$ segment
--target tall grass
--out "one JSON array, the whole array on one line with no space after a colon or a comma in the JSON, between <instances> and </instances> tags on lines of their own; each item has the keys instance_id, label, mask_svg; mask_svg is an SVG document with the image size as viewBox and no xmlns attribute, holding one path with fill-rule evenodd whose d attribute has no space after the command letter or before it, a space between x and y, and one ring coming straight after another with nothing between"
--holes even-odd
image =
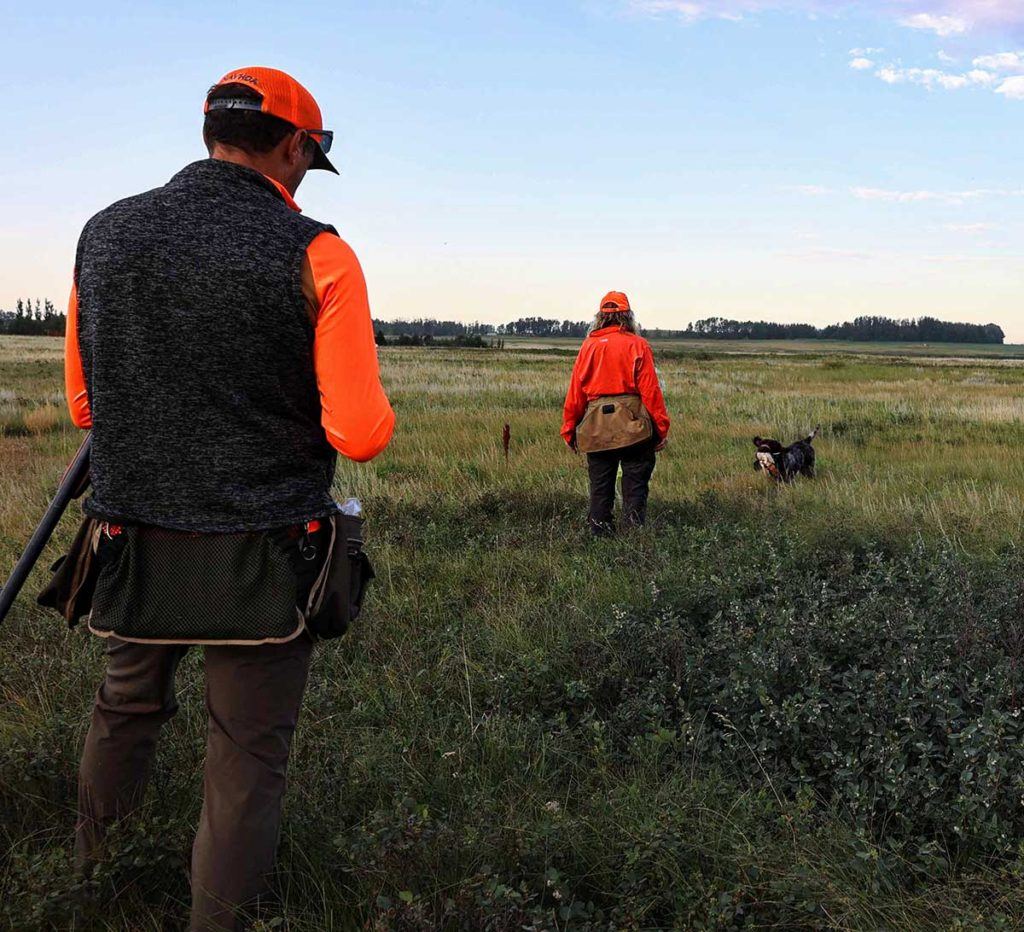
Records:
<instances>
[{"instance_id":1,"label":"tall grass","mask_svg":"<svg viewBox=\"0 0 1024 932\"><path fill-rule=\"evenodd\" d=\"M592 542L584 531L585 467L559 440L560 406L571 360L561 348L522 344L503 351L384 349L381 361L400 424L392 447L372 464L339 463L335 493L365 500L377 577L368 614L348 639L318 649L294 750L276 918L291 929L609 929L613 928L998 929L1024 926L1023 863L1014 852L1018 817L1006 802L1016 757L1005 732L971 738L1003 782L965 781L961 816L972 844L944 837L927 800L901 804L911 780L885 784L885 761L854 741L857 708L871 696L880 729L894 740L920 741L919 726L888 719L879 693L848 686L865 670L905 700L944 710L949 696L1000 721L1015 722L1015 544L1023 519L1024 366L1005 360L817 354L735 356L728 348L672 349L659 362L675 427L655 475L650 527L617 540ZM107 864L86 884L68 872L77 757L102 665L101 646L23 599L8 622L0 669L0 922L15 928L136 929L179 928L186 913L188 848L198 813L205 722L198 652L187 657L177 683L181 710L166 730L146 810L114 839ZM59 341L0 339L0 569L10 566L79 440L62 415L53 421L61 384ZM753 472L753 435L793 440L820 423L820 479L778 489ZM818 751L848 755L859 780L906 818L865 816L845 781L829 787L810 762ZM952 751L907 760L958 807ZM789 716L776 732L763 730L757 704L772 701ZM837 721L829 741L822 751L816 721ZM901 653L879 639L904 625ZM500 446L504 423L513 431L508 462ZM51 553L71 538L67 520Z\"/></svg>"}]
</instances>

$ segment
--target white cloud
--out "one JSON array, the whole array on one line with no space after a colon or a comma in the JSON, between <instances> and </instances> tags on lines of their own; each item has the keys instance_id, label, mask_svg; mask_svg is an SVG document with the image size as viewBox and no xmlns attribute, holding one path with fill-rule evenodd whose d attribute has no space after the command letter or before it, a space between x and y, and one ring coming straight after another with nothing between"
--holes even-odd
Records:
<instances>
[{"instance_id":1,"label":"white cloud","mask_svg":"<svg viewBox=\"0 0 1024 932\"><path fill-rule=\"evenodd\" d=\"M626 8L638 13L650 15L675 15L687 23L712 18L736 20L762 12L783 12L803 14L813 17L824 16L840 16L846 13L873 14L882 19L896 19L908 27L932 32L943 37L960 36L975 28L981 28L1024 25L1024 4L1013 0L873 0L864 3L853 0L617 0ZM854 57L868 57L880 49L854 49Z\"/></svg>"},{"instance_id":2,"label":"white cloud","mask_svg":"<svg viewBox=\"0 0 1024 932\"><path fill-rule=\"evenodd\" d=\"M1024 100L1024 53L1004 52L988 55L978 56L973 60L974 68L963 73L950 72L932 68L907 68L889 64L881 67L874 73L880 80L891 85L907 83L922 86L930 90L938 89L955 90L971 87L989 88L1008 99L1015 100Z\"/></svg>"},{"instance_id":3,"label":"white cloud","mask_svg":"<svg viewBox=\"0 0 1024 932\"><path fill-rule=\"evenodd\" d=\"M1016 261L1017 257L1006 255L964 254L926 254L918 257L923 262L947 265L951 263L993 262Z\"/></svg>"},{"instance_id":4,"label":"white cloud","mask_svg":"<svg viewBox=\"0 0 1024 932\"><path fill-rule=\"evenodd\" d=\"M961 35L969 31L972 25L970 21L958 15L940 15L929 13L919 13L900 20L901 24L910 28L922 30L931 31L942 37Z\"/></svg>"},{"instance_id":5,"label":"white cloud","mask_svg":"<svg viewBox=\"0 0 1024 932\"><path fill-rule=\"evenodd\" d=\"M794 186L791 190L809 196L823 196L832 193L830 189L824 186L811 184Z\"/></svg>"},{"instance_id":6,"label":"white cloud","mask_svg":"<svg viewBox=\"0 0 1024 932\"><path fill-rule=\"evenodd\" d=\"M984 253L948 253L944 254L861 250L845 248L819 247L785 252L781 252L774 254L780 259L805 262L810 261L876 261L889 263L895 262L901 267L906 267L908 263L948 264L953 263L962 264L966 263L1011 262L1019 261L1020 257L1006 254L996 255ZM983 248L983 243L976 246Z\"/></svg>"},{"instance_id":7,"label":"white cloud","mask_svg":"<svg viewBox=\"0 0 1024 932\"><path fill-rule=\"evenodd\" d=\"M1018 76L1005 79L996 90L996 93L1000 94L1008 99L1017 100L1024 100L1024 76Z\"/></svg>"},{"instance_id":8,"label":"white cloud","mask_svg":"<svg viewBox=\"0 0 1024 932\"><path fill-rule=\"evenodd\" d=\"M676 2L676 0L634 0L633 7L637 11L656 15L663 13L675 13L685 19L695 19L704 14L705 10L701 4L688 2Z\"/></svg>"},{"instance_id":9,"label":"white cloud","mask_svg":"<svg viewBox=\"0 0 1024 932\"><path fill-rule=\"evenodd\" d=\"M916 4L917 8L925 7L939 12L950 18L964 20L969 26L986 27L1020 26L1024 23L1024 6L1017 0L928 0Z\"/></svg>"},{"instance_id":10,"label":"white cloud","mask_svg":"<svg viewBox=\"0 0 1024 932\"><path fill-rule=\"evenodd\" d=\"M862 250L845 249L829 247L816 247L799 251L778 253L779 258L802 261L815 260L842 260L871 261L881 257L878 253Z\"/></svg>"},{"instance_id":11,"label":"white cloud","mask_svg":"<svg viewBox=\"0 0 1024 932\"><path fill-rule=\"evenodd\" d=\"M850 190L854 197L862 200L905 204L931 202L957 206L962 205L967 202L989 197L1024 197L1024 190L990 189L974 189L959 191L934 191L928 190L906 191L865 187L856 187Z\"/></svg>"},{"instance_id":12,"label":"white cloud","mask_svg":"<svg viewBox=\"0 0 1024 932\"><path fill-rule=\"evenodd\" d=\"M997 229L996 225L989 223L970 223L968 224L946 224L941 228L945 231L973 236L981 235Z\"/></svg>"},{"instance_id":13,"label":"white cloud","mask_svg":"<svg viewBox=\"0 0 1024 932\"><path fill-rule=\"evenodd\" d=\"M863 187L857 187L851 190L855 197L862 200L896 203L914 203L926 201L937 201L942 200L952 202L952 196L930 191L901 191Z\"/></svg>"},{"instance_id":14,"label":"white cloud","mask_svg":"<svg viewBox=\"0 0 1024 932\"><path fill-rule=\"evenodd\" d=\"M933 82L946 89L959 89L969 85L972 81L965 75L958 75L943 73L932 74L929 70L923 77L923 83L927 86L932 86Z\"/></svg>"},{"instance_id":15,"label":"white cloud","mask_svg":"<svg viewBox=\"0 0 1024 932\"><path fill-rule=\"evenodd\" d=\"M973 61L975 67L997 72L1024 72L1024 55L1018 52L1003 52L976 57Z\"/></svg>"},{"instance_id":16,"label":"white cloud","mask_svg":"<svg viewBox=\"0 0 1024 932\"><path fill-rule=\"evenodd\" d=\"M865 6L881 17L897 17L913 3L917 11L898 19L904 26L946 37L962 36L975 27L1024 26L1024 3L1007 0L876 0L868 5L845 0L827 3L823 0L620 0L635 13L648 16L673 16L687 24L707 19L740 20L747 16L770 11L816 15L841 15L848 11L864 12ZM977 56L972 63L974 67L963 72L938 68L906 67L899 63L886 63L873 72L877 78L890 85L911 84L931 90L960 90L972 87L994 91L1009 100L1024 100L1024 52L1009 51ZM849 66L854 71L868 72L876 68L876 56L884 50L876 47L851 48ZM940 50L937 57L946 65L955 64L956 58Z\"/></svg>"},{"instance_id":17,"label":"white cloud","mask_svg":"<svg viewBox=\"0 0 1024 932\"><path fill-rule=\"evenodd\" d=\"M931 68L905 68L889 65L880 68L876 73L877 77L885 83L892 84L911 83L931 89L940 88L951 90L961 89L970 86L987 86L998 80L994 74L978 69L962 74L951 73Z\"/></svg>"},{"instance_id":18,"label":"white cloud","mask_svg":"<svg viewBox=\"0 0 1024 932\"><path fill-rule=\"evenodd\" d=\"M942 50L941 50L936 54L938 59L945 64L954 64L957 62L957 58L949 54Z\"/></svg>"},{"instance_id":19,"label":"white cloud","mask_svg":"<svg viewBox=\"0 0 1024 932\"><path fill-rule=\"evenodd\" d=\"M677 16L686 22L694 22L700 19L713 18L735 21L742 19L744 13L758 11L762 4L738 0L728 3L694 2L690 0L631 0L630 5L633 11L654 16L666 14Z\"/></svg>"},{"instance_id":20,"label":"white cloud","mask_svg":"<svg viewBox=\"0 0 1024 932\"><path fill-rule=\"evenodd\" d=\"M998 81L998 77L990 72L978 69L967 72L966 77L970 83L982 86L988 86Z\"/></svg>"}]
</instances>

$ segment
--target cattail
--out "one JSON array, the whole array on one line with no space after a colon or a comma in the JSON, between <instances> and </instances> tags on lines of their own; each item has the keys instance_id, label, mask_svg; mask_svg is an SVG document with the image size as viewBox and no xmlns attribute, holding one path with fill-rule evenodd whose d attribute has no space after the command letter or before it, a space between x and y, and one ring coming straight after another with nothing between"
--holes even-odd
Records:
<instances>
[{"instance_id":1,"label":"cattail","mask_svg":"<svg viewBox=\"0 0 1024 932\"><path fill-rule=\"evenodd\" d=\"M511 433L510 425L506 423L503 428L502 435L502 444L506 461L508 464Z\"/></svg>"}]
</instances>

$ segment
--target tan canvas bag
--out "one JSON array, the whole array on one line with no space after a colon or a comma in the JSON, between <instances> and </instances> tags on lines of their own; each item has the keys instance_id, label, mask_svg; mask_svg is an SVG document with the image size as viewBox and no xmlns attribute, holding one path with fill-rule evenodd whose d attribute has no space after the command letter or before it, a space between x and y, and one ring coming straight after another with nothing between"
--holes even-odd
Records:
<instances>
[{"instance_id":1,"label":"tan canvas bag","mask_svg":"<svg viewBox=\"0 0 1024 932\"><path fill-rule=\"evenodd\" d=\"M590 403L576 430L577 448L584 453L590 453L625 448L649 439L653 436L653 426L650 416L638 395L619 395L602 397Z\"/></svg>"}]
</instances>

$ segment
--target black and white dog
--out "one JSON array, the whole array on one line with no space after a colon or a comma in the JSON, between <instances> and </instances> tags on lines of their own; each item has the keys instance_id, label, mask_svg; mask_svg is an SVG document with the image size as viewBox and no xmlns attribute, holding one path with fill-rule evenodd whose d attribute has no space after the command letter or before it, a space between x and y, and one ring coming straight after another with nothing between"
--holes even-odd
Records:
<instances>
[{"instance_id":1,"label":"black and white dog","mask_svg":"<svg viewBox=\"0 0 1024 932\"><path fill-rule=\"evenodd\" d=\"M787 447L775 440L755 437L753 442L757 450L754 466L755 470L766 472L778 482L791 482L798 474L812 479L815 474L815 452L812 444L820 429L816 428L809 436Z\"/></svg>"}]
</instances>

